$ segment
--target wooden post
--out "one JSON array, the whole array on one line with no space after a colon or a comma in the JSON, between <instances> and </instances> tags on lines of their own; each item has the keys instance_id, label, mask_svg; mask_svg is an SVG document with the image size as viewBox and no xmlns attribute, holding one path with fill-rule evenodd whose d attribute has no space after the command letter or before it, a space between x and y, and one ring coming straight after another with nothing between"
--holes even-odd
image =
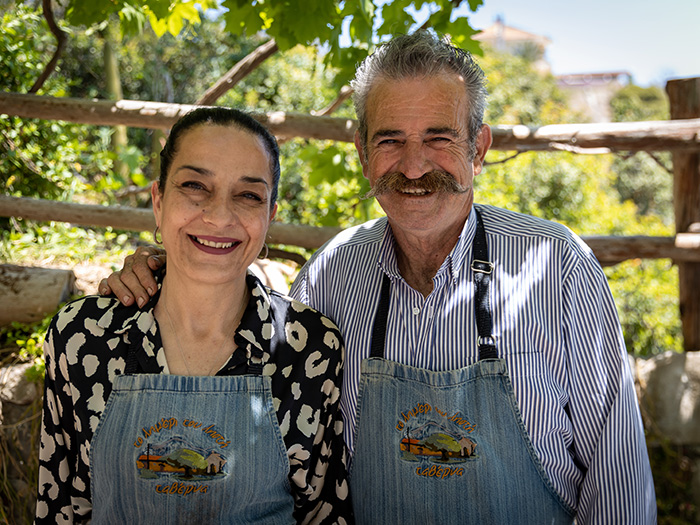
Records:
<instances>
[{"instance_id":1,"label":"wooden post","mask_svg":"<svg viewBox=\"0 0 700 525\"><path fill-rule=\"evenodd\" d=\"M673 193L676 227L678 234L695 230L700 226L700 153L673 151L674 187ZM678 262L679 276L680 311L685 351L700 351L700 263ZM665 87L669 98L671 119L688 119L700 116L700 78L670 80Z\"/></svg>"}]
</instances>

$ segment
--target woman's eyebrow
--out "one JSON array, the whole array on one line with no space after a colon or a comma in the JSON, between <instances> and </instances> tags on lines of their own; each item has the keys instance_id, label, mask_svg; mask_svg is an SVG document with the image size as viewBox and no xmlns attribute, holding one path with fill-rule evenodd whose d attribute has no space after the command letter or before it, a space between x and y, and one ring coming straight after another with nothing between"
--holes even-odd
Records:
<instances>
[{"instance_id":1,"label":"woman's eyebrow","mask_svg":"<svg viewBox=\"0 0 700 525\"><path fill-rule=\"evenodd\" d=\"M193 165L184 164L178 167L175 171L178 172L182 170L190 170L203 175L208 176L213 176L213 172L205 168Z\"/></svg>"},{"instance_id":2,"label":"woman's eyebrow","mask_svg":"<svg viewBox=\"0 0 700 525\"><path fill-rule=\"evenodd\" d=\"M245 176L244 176L240 179L244 182L251 183L260 183L266 186L267 187L269 187L269 183L263 178L261 177Z\"/></svg>"},{"instance_id":3,"label":"woman's eyebrow","mask_svg":"<svg viewBox=\"0 0 700 525\"><path fill-rule=\"evenodd\" d=\"M176 173L182 170L190 170L202 175L207 176L213 176L214 174L211 170L193 165L189 165L188 164L180 166L176 169ZM261 177L248 176L244 176L240 178L243 182L250 183L259 183L269 187L268 181Z\"/></svg>"}]
</instances>

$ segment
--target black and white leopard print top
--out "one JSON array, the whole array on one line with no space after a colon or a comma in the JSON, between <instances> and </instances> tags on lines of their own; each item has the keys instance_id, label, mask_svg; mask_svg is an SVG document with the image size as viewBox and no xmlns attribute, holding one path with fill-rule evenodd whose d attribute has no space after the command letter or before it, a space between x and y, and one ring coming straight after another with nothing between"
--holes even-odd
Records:
<instances>
[{"instance_id":1,"label":"black and white leopard print top","mask_svg":"<svg viewBox=\"0 0 700 525\"><path fill-rule=\"evenodd\" d=\"M344 350L343 340L335 324L317 311L265 287L250 272L246 278L251 297L235 335L237 349L217 375L238 375L247 373L249 355L263 364L263 374L271 376L272 393L290 464L289 480L295 502L294 516L297 522L328 523L350 523L351 506L348 490L345 447L342 438L342 423L339 406ZM124 373L130 338L141 337L143 341L138 354L139 368L145 373L166 373L166 360L154 311L159 292L141 309L123 306L114 298L87 296L66 305L53 319L44 342L46 366L44 407L41 440L36 523L70 523L90 520L91 512L89 460L90 443L111 391L115 375Z\"/></svg>"}]
</instances>

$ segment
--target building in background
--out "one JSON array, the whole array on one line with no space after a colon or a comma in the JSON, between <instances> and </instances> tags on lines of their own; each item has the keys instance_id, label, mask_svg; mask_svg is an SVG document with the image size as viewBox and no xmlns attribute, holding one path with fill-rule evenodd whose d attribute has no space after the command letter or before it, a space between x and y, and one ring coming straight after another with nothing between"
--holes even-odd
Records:
<instances>
[{"instance_id":1,"label":"building in background","mask_svg":"<svg viewBox=\"0 0 700 525\"><path fill-rule=\"evenodd\" d=\"M534 34L505 24L502 17L498 17L494 23L473 37L497 51L522 56L532 61L534 68L544 74L554 74L561 89L569 94L571 108L587 116L591 122L611 122L610 102L617 91L629 83L631 79L630 73L624 71L610 72L601 72L558 75L552 71L550 66L546 59L546 47L551 44L551 40L543 36Z\"/></svg>"}]
</instances>

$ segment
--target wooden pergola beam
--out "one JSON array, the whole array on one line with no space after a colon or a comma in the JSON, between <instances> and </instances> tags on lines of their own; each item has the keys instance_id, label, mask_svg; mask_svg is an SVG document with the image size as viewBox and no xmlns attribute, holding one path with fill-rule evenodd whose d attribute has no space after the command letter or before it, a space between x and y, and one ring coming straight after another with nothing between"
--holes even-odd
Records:
<instances>
[{"instance_id":1,"label":"wooden pergola beam","mask_svg":"<svg viewBox=\"0 0 700 525\"><path fill-rule=\"evenodd\" d=\"M623 151L700 151L700 117L682 120L592 124L572 124L550 125L534 128L523 126L493 126L493 150L544 151L570 150ZM48 120L60 120L86 124L108 126L123 125L133 127L156 129L168 129L180 117L197 106L193 105L127 100L115 101L49 97L14 93L0 93L0 114ZM353 142L356 120L278 112L252 115L278 136Z\"/></svg>"},{"instance_id":2,"label":"wooden pergola beam","mask_svg":"<svg viewBox=\"0 0 700 525\"><path fill-rule=\"evenodd\" d=\"M66 222L82 226L103 227L112 227L116 229L134 231L153 231L155 224L152 210L139 208L79 204L21 197L0 196L0 217L19 217L32 220ZM309 249L316 249L343 229L338 227L316 227L305 225L294 225L275 222L271 225L266 242L277 245L282 244L296 246Z\"/></svg>"},{"instance_id":3,"label":"wooden pergola beam","mask_svg":"<svg viewBox=\"0 0 700 525\"><path fill-rule=\"evenodd\" d=\"M61 221L86 226L112 227L118 229L137 231L152 231L155 226L152 211L147 209L111 206L88 205L0 195L0 216L9 217L21 217L27 219L43 221ZM614 236L595 236L583 237L602 264L609 265L636 258L670 258L677 262L700 262L700 233L683 233L674 237ZM283 244L303 247L309 249L316 249L342 230L341 228L308 226L273 223L266 241L271 244Z\"/></svg>"}]
</instances>

